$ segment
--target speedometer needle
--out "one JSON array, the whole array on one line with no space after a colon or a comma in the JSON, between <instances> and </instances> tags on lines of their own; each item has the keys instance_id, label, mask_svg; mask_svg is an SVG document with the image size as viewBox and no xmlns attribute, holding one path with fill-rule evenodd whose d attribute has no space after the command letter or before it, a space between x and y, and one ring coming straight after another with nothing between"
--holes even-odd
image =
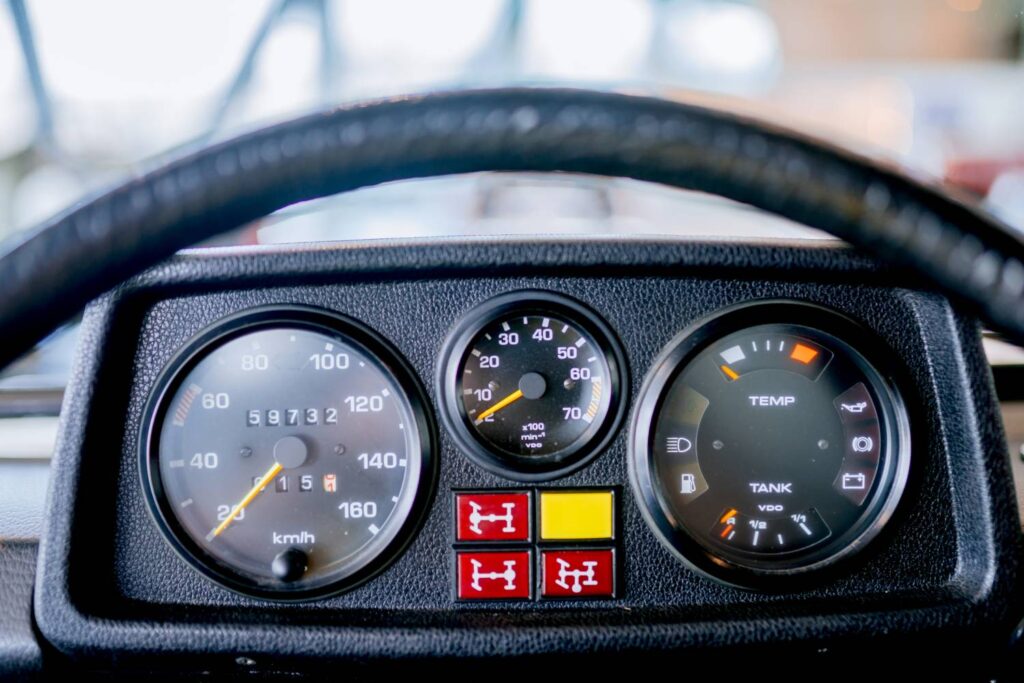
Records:
<instances>
[{"instance_id":1,"label":"speedometer needle","mask_svg":"<svg viewBox=\"0 0 1024 683\"><path fill-rule=\"evenodd\" d=\"M524 396L524 392L520 389L517 390L504 398L485 410L476 417L475 424L481 424L485 419L518 400Z\"/></svg>"},{"instance_id":2,"label":"speedometer needle","mask_svg":"<svg viewBox=\"0 0 1024 683\"><path fill-rule=\"evenodd\" d=\"M245 509L258 495L272 479L283 470L283 465L275 461L273 466L262 476L252 488L235 507L228 512L228 516L216 527L207 535L207 541L211 541L222 533L230 525L237 515Z\"/></svg>"}]
</instances>

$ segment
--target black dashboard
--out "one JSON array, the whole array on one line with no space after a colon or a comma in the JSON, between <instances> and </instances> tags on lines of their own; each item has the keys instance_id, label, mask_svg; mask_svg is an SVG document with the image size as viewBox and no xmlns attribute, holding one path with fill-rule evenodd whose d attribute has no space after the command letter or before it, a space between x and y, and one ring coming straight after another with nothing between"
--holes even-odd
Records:
<instances>
[{"instance_id":1,"label":"black dashboard","mask_svg":"<svg viewBox=\"0 0 1024 683\"><path fill-rule=\"evenodd\" d=\"M1010 469L979 325L897 268L882 266L839 243L482 239L190 251L138 276L92 304L85 315L79 359L65 401L37 582L36 625L56 657L100 670L115 666L148 670L164 658L192 671L289 672L355 662L582 656L590 666L620 654L728 656L771 645L837 665L868 647L924 653L944 643L1005 651L1016 614L1020 529Z\"/></svg>"}]
</instances>

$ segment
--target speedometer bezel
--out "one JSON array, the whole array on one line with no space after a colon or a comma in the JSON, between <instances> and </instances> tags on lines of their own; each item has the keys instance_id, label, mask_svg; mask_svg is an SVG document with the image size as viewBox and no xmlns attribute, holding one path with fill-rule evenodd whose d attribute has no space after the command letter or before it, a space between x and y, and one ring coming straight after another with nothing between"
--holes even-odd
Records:
<instances>
[{"instance_id":1,"label":"speedometer bezel","mask_svg":"<svg viewBox=\"0 0 1024 683\"><path fill-rule=\"evenodd\" d=\"M604 450L619 431L625 417L628 386L628 368L622 347L611 327L595 312L583 303L567 296L544 290L527 289L508 292L488 299L467 312L447 336L438 365L438 395L442 397L442 419L448 431L462 452L484 469L515 481L530 482L547 481L565 476L583 467ZM553 454L531 458L501 453L485 444L468 425L464 404L460 396L462 363L473 340L489 324L513 312L519 315L549 314L567 319L590 335L599 347L609 370L610 399L606 413L574 444Z\"/></svg>"},{"instance_id":2,"label":"speedometer bezel","mask_svg":"<svg viewBox=\"0 0 1024 683\"><path fill-rule=\"evenodd\" d=\"M243 596L278 602L295 603L330 597L353 589L385 570L407 547L424 521L434 495L438 473L436 429L424 388L411 366L387 339L359 321L335 311L296 304L272 304L240 311L219 319L198 332L162 369L149 395L143 414L143 427L139 436L139 471L147 510L171 548L193 569L216 584ZM365 349L395 381L405 394L417 429L411 431L421 458L419 480L408 485L416 487L409 506L393 539L354 572L324 585L306 589L277 589L257 584L206 552L194 541L177 520L165 494L159 467L159 441L168 401L200 361L223 344L241 335L282 326L293 326L349 340Z\"/></svg>"},{"instance_id":3,"label":"speedometer bezel","mask_svg":"<svg viewBox=\"0 0 1024 683\"><path fill-rule=\"evenodd\" d=\"M894 514L910 477L911 431L907 408L899 388L905 371L894 359L897 355L870 329L845 315L815 303L793 300L767 299L725 307L689 325L668 343L653 363L640 391L630 428L628 464L630 481L644 519L665 548L697 573L735 587L768 591L786 590L805 586L810 575L825 576L876 538ZM871 390L880 396L879 417L887 435L883 465L868 504L854 525L832 540L795 556L806 561L772 566L772 562L743 563L727 557L697 540L676 521L664 500L654 470L651 442L656 420L669 388L697 355L729 334L766 324L791 324L816 330L834 338L871 381Z\"/></svg>"}]
</instances>

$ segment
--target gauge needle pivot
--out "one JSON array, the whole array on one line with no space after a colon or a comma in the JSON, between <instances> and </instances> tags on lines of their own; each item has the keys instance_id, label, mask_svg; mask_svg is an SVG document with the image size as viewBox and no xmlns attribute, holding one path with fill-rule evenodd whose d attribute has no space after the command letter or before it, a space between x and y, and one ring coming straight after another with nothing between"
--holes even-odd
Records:
<instances>
[{"instance_id":1,"label":"gauge needle pivot","mask_svg":"<svg viewBox=\"0 0 1024 683\"><path fill-rule=\"evenodd\" d=\"M211 541L225 531L238 514L242 511L254 500L270 481L280 473L283 469L283 465L276 461L273 466L262 476L252 488L234 508L224 520L208 534L207 541Z\"/></svg>"},{"instance_id":2,"label":"gauge needle pivot","mask_svg":"<svg viewBox=\"0 0 1024 683\"><path fill-rule=\"evenodd\" d=\"M515 391L482 412L477 417L475 421L476 425L482 423L485 419L511 404L522 398L525 394L520 388Z\"/></svg>"}]
</instances>

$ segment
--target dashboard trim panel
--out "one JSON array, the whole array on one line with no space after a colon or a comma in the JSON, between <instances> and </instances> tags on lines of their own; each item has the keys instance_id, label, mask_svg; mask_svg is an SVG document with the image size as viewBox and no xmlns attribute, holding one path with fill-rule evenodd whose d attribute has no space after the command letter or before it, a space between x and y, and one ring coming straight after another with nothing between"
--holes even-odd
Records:
<instances>
[{"instance_id":1,"label":"dashboard trim panel","mask_svg":"<svg viewBox=\"0 0 1024 683\"><path fill-rule=\"evenodd\" d=\"M862 645L930 648L945 642L992 646L1021 600L1017 586L1019 525L994 392L976 321L959 317L942 297L915 289L919 284L836 243L631 241L597 240L480 239L192 251L182 254L127 283L89 306L62 419L35 597L35 615L41 633L60 653L99 666L172 660L179 666L232 668L241 654L283 669L324 666L339 659L450 658L500 651L507 656L678 651L724 652L727 648L787 643L802 651ZM914 428L915 462L903 501L885 533L857 557L858 568L832 582L783 596L746 593L698 577L663 550L641 558L629 549L659 544L642 520L628 489L623 491L622 593L618 607L552 600L524 605L455 605L432 594L440 586L411 578L447 563L451 534L449 489L505 486L459 456L447 434L441 433L441 484L424 531L400 559L377 579L339 598L297 606L271 605L180 581L179 569L142 558L156 530L137 523L140 499L116 468L140 399L156 379L151 340L184 338L224 312L264 303L325 304L361 320L397 343L421 379L433 377L440 341L418 336L402 341L361 314L374 309L383 326L399 306L444 330L473 303L452 296L468 278L487 285L481 297L530 286L562 292L596 309L622 339L633 376L645 376L655 353L690 320L734 302L775 295L827 304L867 324L912 363L907 399ZM620 429L612 445L587 468L553 484L575 487L620 485L626 436ZM656 328L645 337L635 331L630 289L676 297L671 317L655 310ZM923 527L942 531L933 539L910 533ZM909 556L893 549L908 540L917 544ZM393 593L391 602L381 602L384 580ZM443 534L443 546L432 545L433 533ZM632 411L638 386L626 397ZM139 577L142 565L157 572Z\"/></svg>"}]
</instances>

